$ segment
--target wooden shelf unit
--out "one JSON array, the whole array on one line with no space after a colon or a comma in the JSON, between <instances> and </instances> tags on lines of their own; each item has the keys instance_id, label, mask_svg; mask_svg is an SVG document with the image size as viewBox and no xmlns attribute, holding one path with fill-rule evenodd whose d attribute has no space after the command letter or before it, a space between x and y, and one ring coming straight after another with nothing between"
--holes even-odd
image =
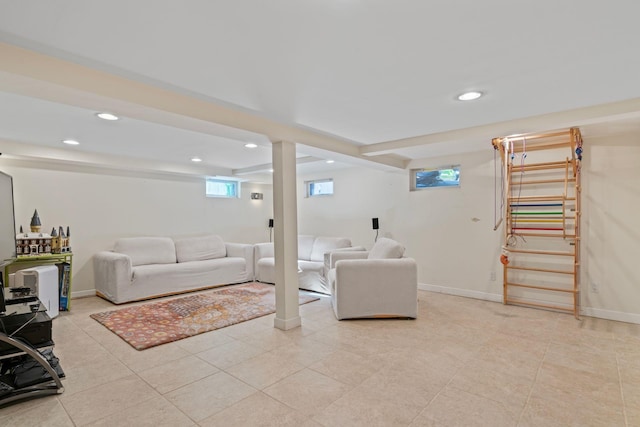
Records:
<instances>
[{"instance_id":1,"label":"wooden shelf unit","mask_svg":"<svg viewBox=\"0 0 640 427\"><path fill-rule=\"evenodd\" d=\"M559 131L493 138L492 143L495 150L499 151L502 165L504 211L502 224L504 229L503 252L508 261L503 267L503 303L555 310L571 313L578 319L579 312L580 206L580 164L582 149L582 139L578 127Z\"/></svg>"}]
</instances>

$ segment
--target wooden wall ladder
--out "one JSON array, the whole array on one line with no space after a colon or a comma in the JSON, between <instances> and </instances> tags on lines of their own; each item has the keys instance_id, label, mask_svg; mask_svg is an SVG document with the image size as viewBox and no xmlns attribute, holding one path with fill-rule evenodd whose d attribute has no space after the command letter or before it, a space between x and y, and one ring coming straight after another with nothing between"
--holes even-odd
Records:
<instances>
[{"instance_id":1,"label":"wooden wall ladder","mask_svg":"<svg viewBox=\"0 0 640 427\"><path fill-rule=\"evenodd\" d=\"M503 264L503 303L536 307L572 313L577 319L579 314L580 218L580 165L582 154L582 140L578 127L564 130L541 133L493 138L492 143L494 149L500 152L502 167L504 235L501 260Z\"/></svg>"}]
</instances>

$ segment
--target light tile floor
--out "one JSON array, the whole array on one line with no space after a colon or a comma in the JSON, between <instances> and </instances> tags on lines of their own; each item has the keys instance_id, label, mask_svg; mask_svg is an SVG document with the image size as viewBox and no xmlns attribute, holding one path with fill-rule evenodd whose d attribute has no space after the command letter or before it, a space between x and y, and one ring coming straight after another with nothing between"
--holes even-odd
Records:
<instances>
[{"instance_id":1,"label":"light tile floor","mask_svg":"<svg viewBox=\"0 0 640 427\"><path fill-rule=\"evenodd\" d=\"M579 321L569 315L420 291L418 320L380 320L336 321L327 298L300 307L304 326L285 332L273 328L273 315L143 351L137 351L88 316L92 313L115 307L98 298L74 299L72 310L54 320L55 351L67 375L64 394L24 402L0 409L0 426L250 426L255 425L310 426L640 426L640 326L586 317Z\"/></svg>"}]
</instances>

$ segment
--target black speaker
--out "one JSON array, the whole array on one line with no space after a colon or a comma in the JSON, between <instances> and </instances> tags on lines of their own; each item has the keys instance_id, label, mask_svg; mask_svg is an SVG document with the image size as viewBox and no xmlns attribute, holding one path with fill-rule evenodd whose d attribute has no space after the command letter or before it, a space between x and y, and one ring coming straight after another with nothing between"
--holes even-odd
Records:
<instances>
[{"instance_id":1,"label":"black speaker","mask_svg":"<svg viewBox=\"0 0 640 427\"><path fill-rule=\"evenodd\" d=\"M372 218L372 226L373 230L378 230L379 228L379 223L378 218Z\"/></svg>"},{"instance_id":2,"label":"black speaker","mask_svg":"<svg viewBox=\"0 0 640 427\"><path fill-rule=\"evenodd\" d=\"M271 228L275 227L274 226L274 221L273 219L269 219L268 223L268 227Z\"/></svg>"}]
</instances>

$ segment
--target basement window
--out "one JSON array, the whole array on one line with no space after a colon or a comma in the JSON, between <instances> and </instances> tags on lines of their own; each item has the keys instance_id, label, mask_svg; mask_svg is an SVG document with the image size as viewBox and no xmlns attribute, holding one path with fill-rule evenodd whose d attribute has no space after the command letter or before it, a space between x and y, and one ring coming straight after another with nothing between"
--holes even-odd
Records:
<instances>
[{"instance_id":1,"label":"basement window","mask_svg":"<svg viewBox=\"0 0 640 427\"><path fill-rule=\"evenodd\" d=\"M437 187L460 187L460 165L453 165L430 169L411 169L411 191Z\"/></svg>"},{"instance_id":2,"label":"basement window","mask_svg":"<svg viewBox=\"0 0 640 427\"><path fill-rule=\"evenodd\" d=\"M239 182L237 181L210 178L206 178L206 197L233 198L239 198L240 196Z\"/></svg>"},{"instance_id":3,"label":"basement window","mask_svg":"<svg viewBox=\"0 0 640 427\"><path fill-rule=\"evenodd\" d=\"M306 181L305 184L307 192L307 197L325 196L329 195L333 195L334 191L333 180L331 179L323 179L317 180Z\"/></svg>"}]
</instances>

